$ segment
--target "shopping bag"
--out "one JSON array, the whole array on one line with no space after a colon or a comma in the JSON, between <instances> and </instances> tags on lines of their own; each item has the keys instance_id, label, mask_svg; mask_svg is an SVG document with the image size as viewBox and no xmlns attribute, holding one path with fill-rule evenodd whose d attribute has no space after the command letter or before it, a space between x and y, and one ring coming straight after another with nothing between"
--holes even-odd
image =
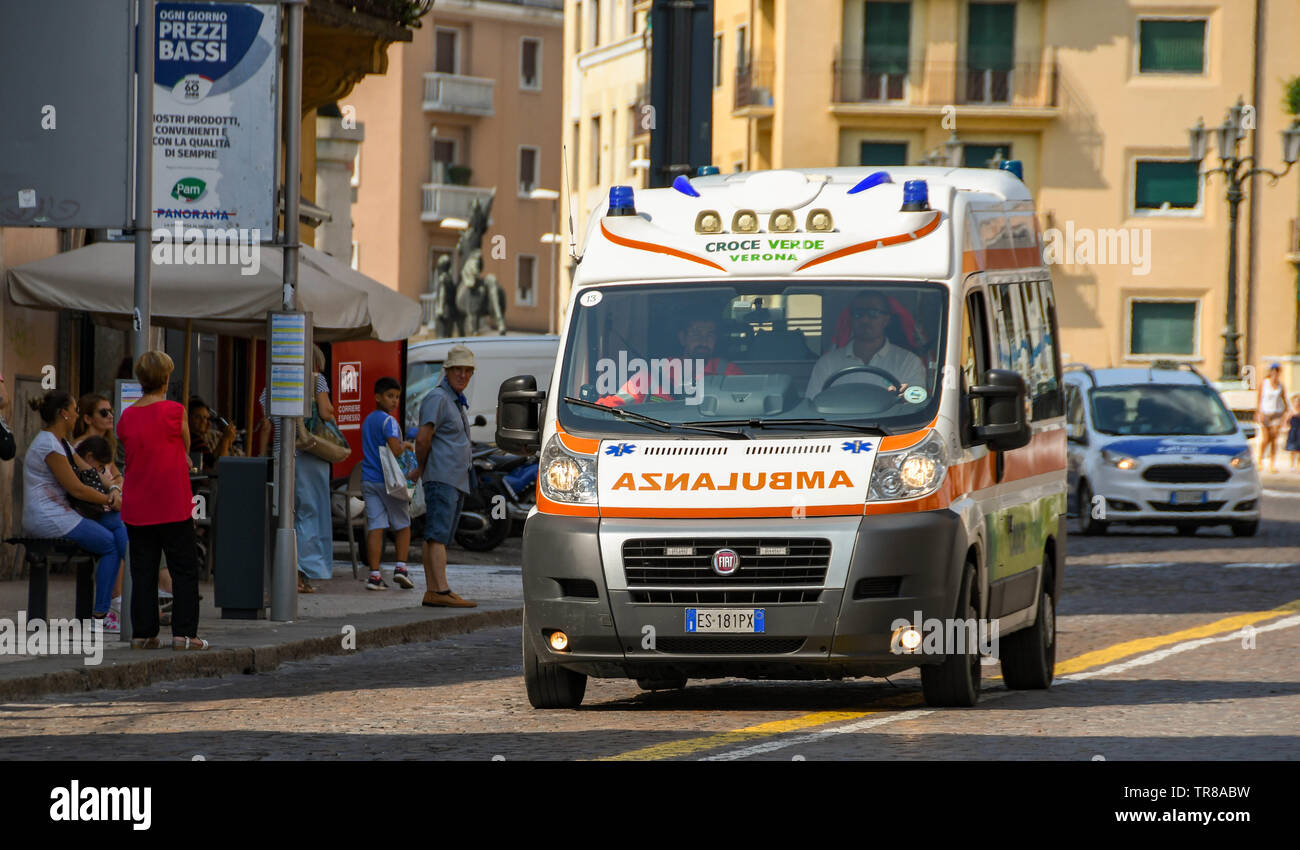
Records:
<instances>
[{"instance_id":1,"label":"shopping bag","mask_svg":"<svg viewBox=\"0 0 1300 850\"><path fill-rule=\"evenodd\" d=\"M405 501L410 499L410 492L407 486L407 481L398 460L387 446L382 444L378 447L384 479L385 489L389 496Z\"/></svg>"}]
</instances>

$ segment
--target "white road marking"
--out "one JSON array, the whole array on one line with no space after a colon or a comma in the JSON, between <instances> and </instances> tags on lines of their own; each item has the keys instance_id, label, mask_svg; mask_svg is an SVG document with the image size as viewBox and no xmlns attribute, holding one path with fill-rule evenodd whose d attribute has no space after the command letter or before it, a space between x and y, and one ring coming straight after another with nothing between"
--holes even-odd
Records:
<instances>
[{"instance_id":1,"label":"white road marking","mask_svg":"<svg viewBox=\"0 0 1300 850\"><path fill-rule=\"evenodd\" d=\"M1290 491L1282 490L1264 489L1261 494L1276 498L1300 498L1300 491Z\"/></svg>"},{"instance_id":2,"label":"white road marking","mask_svg":"<svg viewBox=\"0 0 1300 850\"><path fill-rule=\"evenodd\" d=\"M1149 568L1162 568L1176 566L1174 562L1160 562L1158 563L1130 563L1108 564L1100 565L1104 568L1109 569L1126 569Z\"/></svg>"},{"instance_id":3,"label":"white road marking","mask_svg":"<svg viewBox=\"0 0 1300 850\"><path fill-rule=\"evenodd\" d=\"M1223 565L1226 568L1252 568L1275 569L1286 569L1300 566L1298 563L1282 563L1260 562L1244 562L1242 563L1231 563Z\"/></svg>"},{"instance_id":4,"label":"white road marking","mask_svg":"<svg viewBox=\"0 0 1300 850\"><path fill-rule=\"evenodd\" d=\"M704 761L721 761L736 760L764 754L791 747L815 743L835 735L857 732L895 722L914 719L935 713L939 709L924 709L884 715L877 715L843 726L821 730L785 739L776 739L703 758ZM1084 681L1091 678L1124 672L1133 668L1152 664L1178 653L1216 643L1238 641L1243 638L1243 630L1237 630L1227 635L1187 641L1093 671L1087 671L1057 678L1056 682L1062 684ZM1300 615L1285 618L1263 627L1252 627L1254 634L1300 625ZM1018 692L1000 690L981 692L981 703L1005 697Z\"/></svg>"}]
</instances>

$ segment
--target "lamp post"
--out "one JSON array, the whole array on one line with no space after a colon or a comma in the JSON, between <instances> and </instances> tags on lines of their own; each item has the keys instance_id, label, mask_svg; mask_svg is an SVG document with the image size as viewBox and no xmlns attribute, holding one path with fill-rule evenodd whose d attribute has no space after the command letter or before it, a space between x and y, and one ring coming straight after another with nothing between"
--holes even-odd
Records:
<instances>
[{"instance_id":1,"label":"lamp post","mask_svg":"<svg viewBox=\"0 0 1300 850\"><path fill-rule=\"evenodd\" d=\"M559 240L558 227L558 201L560 196L558 191L541 188L534 188L529 194L529 199L540 200L549 200L552 204L552 226L550 232L542 239L543 243L549 242L551 246L551 252L549 278L550 283L548 301L548 333L554 334L556 330L555 325L555 318L557 311L555 302L557 293L556 281L557 275L557 259L556 246Z\"/></svg>"},{"instance_id":2,"label":"lamp post","mask_svg":"<svg viewBox=\"0 0 1300 850\"><path fill-rule=\"evenodd\" d=\"M1238 208L1245 195L1243 188L1247 180L1258 174L1268 175L1270 186L1287 173L1300 156L1300 120L1282 131L1284 169L1279 172L1257 166L1252 156L1239 157L1238 149L1248 130L1241 120L1246 107L1240 96L1237 103L1228 109L1224 123L1215 129L1206 128L1202 117L1189 131L1189 149L1192 159L1199 164L1205 158L1209 134L1215 134L1220 166L1200 172L1207 177L1218 172L1224 176L1229 213L1229 230L1226 307L1223 358L1220 381L1237 381L1240 374L1240 359L1237 342L1241 335L1237 329L1237 242Z\"/></svg>"}]
</instances>

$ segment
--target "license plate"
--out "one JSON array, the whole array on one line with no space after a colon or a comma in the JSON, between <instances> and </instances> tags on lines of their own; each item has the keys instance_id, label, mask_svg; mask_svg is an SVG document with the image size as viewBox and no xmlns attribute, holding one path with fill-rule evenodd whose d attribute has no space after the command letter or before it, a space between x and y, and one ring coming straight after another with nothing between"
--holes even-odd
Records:
<instances>
[{"instance_id":1,"label":"license plate","mask_svg":"<svg viewBox=\"0 0 1300 850\"><path fill-rule=\"evenodd\" d=\"M705 609L687 608L686 613L686 633L763 633L765 629L765 609Z\"/></svg>"},{"instance_id":2,"label":"license plate","mask_svg":"<svg viewBox=\"0 0 1300 850\"><path fill-rule=\"evenodd\" d=\"M1177 505L1201 504L1207 501L1208 496L1207 491L1173 491L1171 497L1171 503Z\"/></svg>"}]
</instances>

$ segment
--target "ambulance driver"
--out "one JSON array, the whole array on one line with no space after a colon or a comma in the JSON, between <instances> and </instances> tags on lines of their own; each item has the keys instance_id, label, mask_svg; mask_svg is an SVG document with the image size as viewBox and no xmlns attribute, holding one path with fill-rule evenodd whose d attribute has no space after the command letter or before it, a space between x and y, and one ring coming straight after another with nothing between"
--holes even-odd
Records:
<instances>
[{"instance_id":1,"label":"ambulance driver","mask_svg":"<svg viewBox=\"0 0 1300 850\"><path fill-rule=\"evenodd\" d=\"M880 369L896 378L901 385L890 386L890 382L878 373L868 372L853 373L835 382L834 386L851 383L871 383L899 391L915 385L925 386L925 370L921 360L917 355L888 341L885 331L893 315L884 296L877 291L864 291L855 296L850 306L852 338L845 346L826 352L814 365L805 395L812 399L825 388L826 381L842 370L856 366L870 366Z\"/></svg>"}]
</instances>

